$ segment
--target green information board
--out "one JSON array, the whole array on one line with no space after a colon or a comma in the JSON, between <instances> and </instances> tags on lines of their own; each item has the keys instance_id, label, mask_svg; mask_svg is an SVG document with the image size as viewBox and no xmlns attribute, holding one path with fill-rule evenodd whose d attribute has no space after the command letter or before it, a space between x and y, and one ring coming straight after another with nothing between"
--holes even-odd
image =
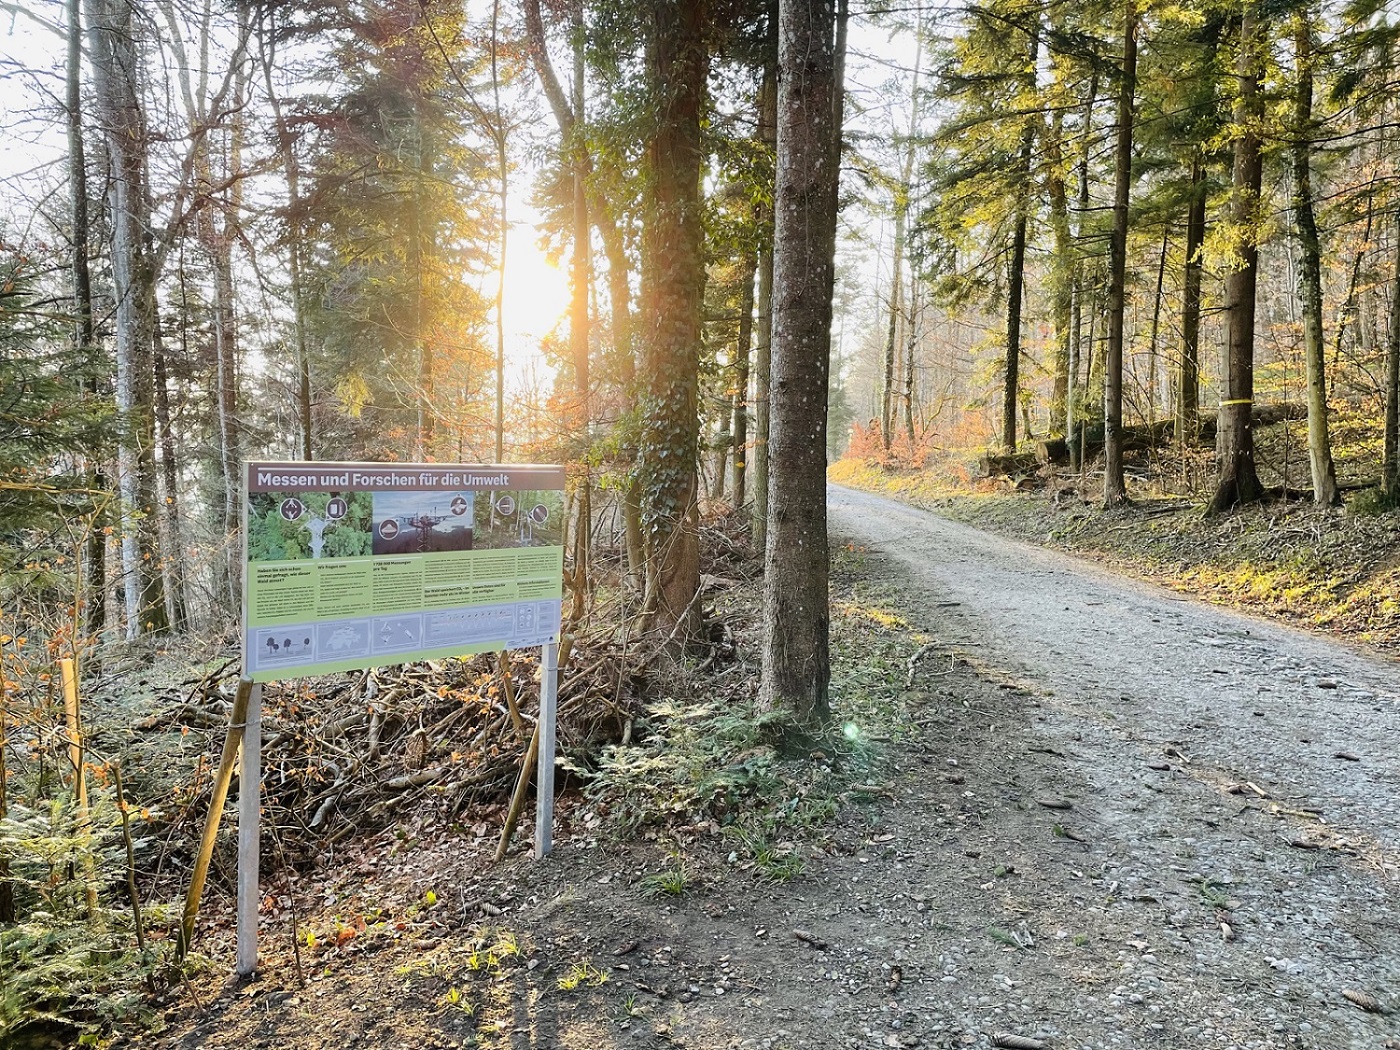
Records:
<instances>
[{"instance_id":1,"label":"green information board","mask_svg":"<svg viewBox=\"0 0 1400 1050\"><path fill-rule=\"evenodd\" d=\"M246 676L258 682L557 642L561 617L565 472L563 466L263 462L246 465L243 637Z\"/></svg>"}]
</instances>

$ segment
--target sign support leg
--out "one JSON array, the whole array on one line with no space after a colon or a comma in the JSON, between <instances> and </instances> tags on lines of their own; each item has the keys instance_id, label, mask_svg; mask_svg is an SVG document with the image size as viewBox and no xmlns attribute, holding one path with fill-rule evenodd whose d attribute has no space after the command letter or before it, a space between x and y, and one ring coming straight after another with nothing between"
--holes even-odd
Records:
<instances>
[{"instance_id":1,"label":"sign support leg","mask_svg":"<svg viewBox=\"0 0 1400 1050\"><path fill-rule=\"evenodd\" d=\"M239 792L237 915L237 973L245 978L256 971L258 959L258 912L259 898L261 770L260 769L262 684L256 682L252 687L243 733Z\"/></svg>"},{"instance_id":2,"label":"sign support leg","mask_svg":"<svg viewBox=\"0 0 1400 1050\"><path fill-rule=\"evenodd\" d=\"M556 707L558 684L558 658L559 648L557 643L547 643L542 648L541 691L539 716L540 736L536 782L537 788L536 833L535 855L537 859L546 856L552 849L556 736Z\"/></svg>"}]
</instances>

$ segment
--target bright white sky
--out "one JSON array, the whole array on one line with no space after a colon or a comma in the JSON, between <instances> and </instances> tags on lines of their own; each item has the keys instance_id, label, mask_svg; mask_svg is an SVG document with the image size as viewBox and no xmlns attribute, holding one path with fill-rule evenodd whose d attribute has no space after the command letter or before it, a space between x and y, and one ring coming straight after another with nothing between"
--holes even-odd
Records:
<instances>
[{"instance_id":1,"label":"bright white sky","mask_svg":"<svg viewBox=\"0 0 1400 1050\"><path fill-rule=\"evenodd\" d=\"M52 236L47 224L35 211L35 201L40 213L63 208L66 146L59 103L63 89L64 43L54 31L66 21L60 0L19 0L26 13L11 9L0 14L0 124L5 136L0 148L0 231L8 243L21 245ZM535 172L523 152L514 158L517 168L509 203L511 222L504 310L508 364L508 384L515 392L549 372L538 347L567 313L567 266L553 266L539 247L538 213L528 204ZM890 83L914 62L911 34L891 34L857 15L852 18L850 36L848 129L888 133L892 126L907 128L907 90L891 90ZM878 246L883 235L881 224L857 205L842 217L857 283L868 290L850 305L861 316L872 305L880 279ZM495 273L484 274L480 291L488 300L494 297ZM547 115L539 125L539 138L553 132Z\"/></svg>"}]
</instances>

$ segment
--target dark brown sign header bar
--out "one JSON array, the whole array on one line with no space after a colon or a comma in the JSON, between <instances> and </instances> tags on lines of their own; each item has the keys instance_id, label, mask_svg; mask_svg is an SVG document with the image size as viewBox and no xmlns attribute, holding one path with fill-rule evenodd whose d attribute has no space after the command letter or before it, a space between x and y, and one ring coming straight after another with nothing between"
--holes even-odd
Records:
<instances>
[{"instance_id":1,"label":"dark brown sign header bar","mask_svg":"<svg viewBox=\"0 0 1400 1050\"><path fill-rule=\"evenodd\" d=\"M440 464L290 462L251 462L246 464L248 492L402 491L467 490L562 490L565 486L565 468L557 465Z\"/></svg>"}]
</instances>

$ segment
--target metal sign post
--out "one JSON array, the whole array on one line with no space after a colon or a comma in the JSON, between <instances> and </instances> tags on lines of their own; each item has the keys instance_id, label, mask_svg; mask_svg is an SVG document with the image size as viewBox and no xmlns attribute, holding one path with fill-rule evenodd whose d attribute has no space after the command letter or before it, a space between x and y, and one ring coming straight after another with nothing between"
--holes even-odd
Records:
<instances>
[{"instance_id":1,"label":"metal sign post","mask_svg":"<svg viewBox=\"0 0 1400 1050\"><path fill-rule=\"evenodd\" d=\"M548 643L542 647L540 709L539 713L540 735L536 781L537 801L535 855L538 860L551 852L553 819L556 734L556 715L558 683L558 643Z\"/></svg>"},{"instance_id":2,"label":"metal sign post","mask_svg":"<svg viewBox=\"0 0 1400 1050\"><path fill-rule=\"evenodd\" d=\"M242 735L239 797L237 908L237 974L247 977L256 971L258 958L258 906L259 902L261 773L260 768L262 683L253 683Z\"/></svg>"}]
</instances>

